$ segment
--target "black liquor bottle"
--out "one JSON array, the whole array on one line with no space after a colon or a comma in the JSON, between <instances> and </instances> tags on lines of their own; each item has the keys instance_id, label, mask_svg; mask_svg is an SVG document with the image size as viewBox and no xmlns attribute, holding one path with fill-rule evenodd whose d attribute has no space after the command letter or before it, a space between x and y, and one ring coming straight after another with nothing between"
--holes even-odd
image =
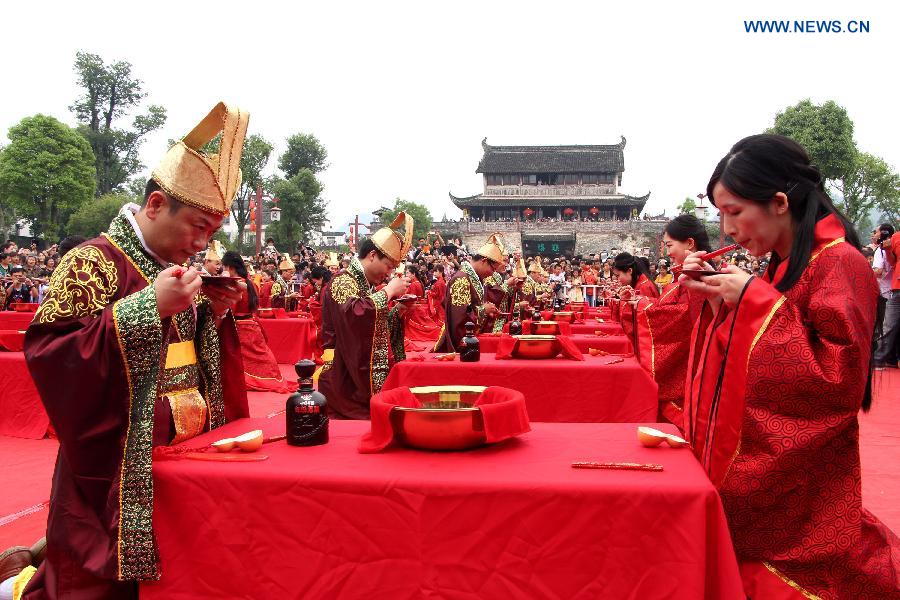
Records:
<instances>
[{"instance_id":1,"label":"black liquor bottle","mask_svg":"<svg viewBox=\"0 0 900 600\"><path fill-rule=\"evenodd\" d=\"M522 334L522 324L520 318L520 308L521 307L517 306L514 308L512 321L510 322L509 329L509 335L513 335L513 336Z\"/></svg>"},{"instance_id":2,"label":"black liquor bottle","mask_svg":"<svg viewBox=\"0 0 900 600\"><path fill-rule=\"evenodd\" d=\"M470 321L465 323L465 334L462 340L462 347L460 350L460 362L478 362L480 359L480 343L474 332L475 324Z\"/></svg>"},{"instance_id":3,"label":"black liquor bottle","mask_svg":"<svg viewBox=\"0 0 900 600\"><path fill-rule=\"evenodd\" d=\"M288 398L286 405L286 428L287 444L295 446L309 446L325 444L329 441L328 428L327 401L324 395L314 389L312 379L316 366L312 360L301 360L295 364L295 369L300 379L300 385L298 390Z\"/></svg>"},{"instance_id":4,"label":"black liquor bottle","mask_svg":"<svg viewBox=\"0 0 900 600\"><path fill-rule=\"evenodd\" d=\"M533 311L532 320L535 323L540 322L542 319L541 314L539 309L535 308Z\"/></svg>"}]
</instances>

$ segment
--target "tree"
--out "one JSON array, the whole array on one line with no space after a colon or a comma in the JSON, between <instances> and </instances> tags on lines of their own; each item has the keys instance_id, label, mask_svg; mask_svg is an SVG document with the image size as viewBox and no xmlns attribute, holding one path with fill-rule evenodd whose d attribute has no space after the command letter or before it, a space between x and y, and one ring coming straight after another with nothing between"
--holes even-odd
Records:
<instances>
[{"instance_id":1,"label":"tree","mask_svg":"<svg viewBox=\"0 0 900 600\"><path fill-rule=\"evenodd\" d=\"M120 61L107 65L99 55L78 51L74 66L79 86L83 88L84 93L70 108L79 123L79 131L88 141L94 153L96 162L97 195L103 195L122 188L129 178L144 168L138 157L140 147L148 134L162 127L166 120L166 110L157 104L149 106L146 113L135 116L129 128L117 127L116 122L134 110L147 95L142 89L142 81L132 76L130 62Z\"/></svg>"},{"instance_id":2,"label":"tree","mask_svg":"<svg viewBox=\"0 0 900 600\"><path fill-rule=\"evenodd\" d=\"M683 203L676 207L680 215L694 215L697 205L695 200L690 197L686 197Z\"/></svg>"},{"instance_id":3,"label":"tree","mask_svg":"<svg viewBox=\"0 0 900 600\"><path fill-rule=\"evenodd\" d=\"M292 252L296 247L298 241L308 239L312 231L319 230L325 221L326 202L321 198L322 187L311 170L304 168L295 175L287 179L276 178L269 186L279 200L278 206L281 210L280 221L270 224L267 229L267 237L274 237L277 247Z\"/></svg>"},{"instance_id":4,"label":"tree","mask_svg":"<svg viewBox=\"0 0 900 600\"><path fill-rule=\"evenodd\" d=\"M250 221L250 201L255 195L257 186L263 183L262 171L267 164L273 150L273 145L259 134L253 134L245 138L240 164L242 175L242 181L231 208L231 212L235 220L238 231L238 244L241 252L243 250L245 230ZM212 154L218 153L221 138L218 136L204 148L204 152Z\"/></svg>"},{"instance_id":5,"label":"tree","mask_svg":"<svg viewBox=\"0 0 900 600\"><path fill-rule=\"evenodd\" d=\"M806 99L776 115L774 126L768 132L790 137L802 145L807 151L826 179L832 180L841 178L852 169L857 151L853 136L853 124L844 108L830 100L819 106Z\"/></svg>"},{"instance_id":6,"label":"tree","mask_svg":"<svg viewBox=\"0 0 900 600\"><path fill-rule=\"evenodd\" d=\"M287 148L284 154L279 159L278 167L288 179L296 175L303 169L307 169L315 175L327 168L327 151L318 139L312 134L297 133L287 138Z\"/></svg>"},{"instance_id":7,"label":"tree","mask_svg":"<svg viewBox=\"0 0 900 600\"><path fill-rule=\"evenodd\" d=\"M90 199L81 205L69 218L65 231L65 235L78 235L90 238L94 237L107 230L111 222L123 205L129 202L139 202L143 199L134 196L121 194L108 194L97 198Z\"/></svg>"},{"instance_id":8,"label":"tree","mask_svg":"<svg viewBox=\"0 0 900 600\"><path fill-rule=\"evenodd\" d=\"M92 197L95 189L94 168L94 157L86 140L75 131L54 118L39 114L25 119L9 129L8 136L11 142L0 155L0 198L3 204L12 207L20 217L30 220L35 236L58 237L60 226L70 213Z\"/></svg>"},{"instance_id":9,"label":"tree","mask_svg":"<svg viewBox=\"0 0 900 600\"><path fill-rule=\"evenodd\" d=\"M859 152L853 138L853 124L845 109L830 100L820 106L814 105L807 99L777 115L774 126L769 132L785 135L797 141L806 148L813 164L817 165L826 181L826 188L830 193L836 205L865 237L868 232L869 214L875 208L888 215L899 194L897 173L879 157L863 152Z\"/></svg>"},{"instance_id":10,"label":"tree","mask_svg":"<svg viewBox=\"0 0 900 600\"><path fill-rule=\"evenodd\" d=\"M895 228L895 230L900 230L900 198L895 198L885 203L881 207L881 217L879 223L886 222L891 223Z\"/></svg>"},{"instance_id":11,"label":"tree","mask_svg":"<svg viewBox=\"0 0 900 600\"><path fill-rule=\"evenodd\" d=\"M835 183L835 188L840 192L840 197L836 202L837 206L857 228L864 238L871 231L869 213L876 208L883 208L900 199L900 176L883 160L876 156L863 152L856 155L853 168L842 178Z\"/></svg>"},{"instance_id":12,"label":"tree","mask_svg":"<svg viewBox=\"0 0 900 600\"><path fill-rule=\"evenodd\" d=\"M385 225L389 225L394 219L400 211L404 211L414 218L414 239L426 238L432 226L433 220L429 210L426 206L413 202L396 198L393 208L385 211L381 216L381 220Z\"/></svg>"}]
</instances>

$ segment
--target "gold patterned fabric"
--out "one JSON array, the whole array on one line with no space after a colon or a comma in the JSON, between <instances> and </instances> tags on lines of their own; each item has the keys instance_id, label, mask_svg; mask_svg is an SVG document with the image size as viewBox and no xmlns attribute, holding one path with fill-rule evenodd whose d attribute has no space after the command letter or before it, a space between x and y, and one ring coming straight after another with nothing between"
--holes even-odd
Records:
<instances>
[{"instance_id":1,"label":"gold patterned fabric","mask_svg":"<svg viewBox=\"0 0 900 600\"><path fill-rule=\"evenodd\" d=\"M354 277L349 273L345 272L337 276L331 283L331 293L332 297L336 303L341 304L345 303L349 298L359 296L360 289Z\"/></svg>"},{"instance_id":2,"label":"gold patterned fabric","mask_svg":"<svg viewBox=\"0 0 900 600\"><path fill-rule=\"evenodd\" d=\"M453 282L450 289L451 301L452 306L461 307L465 307L471 304L472 302L469 279L459 278Z\"/></svg>"},{"instance_id":3,"label":"gold patterned fabric","mask_svg":"<svg viewBox=\"0 0 900 600\"><path fill-rule=\"evenodd\" d=\"M109 304L117 289L118 277L114 264L95 246L88 245L75 248L65 255L51 278L48 292L36 315L37 323L51 323L63 318L79 318L96 315Z\"/></svg>"}]
</instances>

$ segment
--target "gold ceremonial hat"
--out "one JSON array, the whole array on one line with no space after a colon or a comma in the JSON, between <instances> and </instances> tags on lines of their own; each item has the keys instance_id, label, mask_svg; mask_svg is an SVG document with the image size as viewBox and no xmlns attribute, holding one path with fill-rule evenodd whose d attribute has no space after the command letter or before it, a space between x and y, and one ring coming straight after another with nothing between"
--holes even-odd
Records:
<instances>
[{"instance_id":1,"label":"gold ceremonial hat","mask_svg":"<svg viewBox=\"0 0 900 600\"><path fill-rule=\"evenodd\" d=\"M529 274L530 273L538 273L542 270L537 260L533 260L530 265L528 269Z\"/></svg>"},{"instance_id":2,"label":"gold ceremonial hat","mask_svg":"<svg viewBox=\"0 0 900 600\"><path fill-rule=\"evenodd\" d=\"M197 126L180 141L171 147L151 175L164 191L178 200L206 212L226 217L241 183L240 161L250 113L220 101ZM222 132L219 154L206 155L200 151L207 144Z\"/></svg>"},{"instance_id":3,"label":"gold ceremonial hat","mask_svg":"<svg viewBox=\"0 0 900 600\"><path fill-rule=\"evenodd\" d=\"M217 240L212 240L207 251L205 255L205 260L213 260L222 261L225 251L225 249L221 242Z\"/></svg>"},{"instance_id":4,"label":"gold ceremonial hat","mask_svg":"<svg viewBox=\"0 0 900 600\"><path fill-rule=\"evenodd\" d=\"M295 269L295 265L290 259L289 255L285 254L278 267L278 271L290 270Z\"/></svg>"},{"instance_id":5,"label":"gold ceremonial hat","mask_svg":"<svg viewBox=\"0 0 900 600\"><path fill-rule=\"evenodd\" d=\"M479 248L477 254L498 263L504 263L507 259L505 249L501 240L502 234L498 233L494 233L489 237L487 242Z\"/></svg>"},{"instance_id":6,"label":"gold ceremonial hat","mask_svg":"<svg viewBox=\"0 0 900 600\"><path fill-rule=\"evenodd\" d=\"M517 278L524 279L527 275L527 271L525 265L524 259L520 257L517 261L513 270L512 276Z\"/></svg>"},{"instance_id":7,"label":"gold ceremonial hat","mask_svg":"<svg viewBox=\"0 0 900 600\"><path fill-rule=\"evenodd\" d=\"M329 267L339 267L340 265L337 256L337 252L329 252L329 258L325 260L324 266Z\"/></svg>"},{"instance_id":8,"label":"gold ceremonial hat","mask_svg":"<svg viewBox=\"0 0 900 600\"><path fill-rule=\"evenodd\" d=\"M413 217L402 211L401 211L390 225L376 231L371 237L372 241L379 250L389 258L394 261L399 262L403 259L411 247L413 236L414 222ZM405 228L402 237L398 229L402 224Z\"/></svg>"}]
</instances>

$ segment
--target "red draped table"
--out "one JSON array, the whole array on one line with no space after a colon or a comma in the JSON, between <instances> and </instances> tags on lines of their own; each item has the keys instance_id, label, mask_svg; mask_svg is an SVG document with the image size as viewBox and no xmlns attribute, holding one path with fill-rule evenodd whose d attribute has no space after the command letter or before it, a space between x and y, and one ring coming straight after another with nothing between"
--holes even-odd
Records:
<instances>
[{"instance_id":1,"label":"red draped table","mask_svg":"<svg viewBox=\"0 0 900 600\"><path fill-rule=\"evenodd\" d=\"M591 348L599 349L612 353L628 353L632 352L631 344L626 335L614 335L598 336L591 334L577 334L568 336L583 354L587 354ZM495 353L501 337L492 335L479 335L480 347L482 353Z\"/></svg>"},{"instance_id":2,"label":"red draped table","mask_svg":"<svg viewBox=\"0 0 900 600\"><path fill-rule=\"evenodd\" d=\"M597 331L610 335L622 335L623 331L622 327L619 323L606 320L601 322L594 319L589 319L582 323L574 323L570 324L572 334L593 334Z\"/></svg>"},{"instance_id":3,"label":"red draped table","mask_svg":"<svg viewBox=\"0 0 900 600\"><path fill-rule=\"evenodd\" d=\"M468 452L434 453L397 448L365 456L357 452L359 437L370 427L367 421L332 421L330 444L298 449L279 442L263 446L268 461L230 464L187 460L154 462L155 498L154 523L161 557L162 581L141 584L141 600L204 598L481 598L647 598L692 599L744 598L720 499L688 449L645 449L637 443L634 425L538 423L522 437ZM268 436L284 432L282 419L241 420L190 442L191 446L262 427ZM575 470L569 464L578 460L654 462L665 466L662 472Z\"/></svg>"},{"instance_id":4,"label":"red draped table","mask_svg":"<svg viewBox=\"0 0 900 600\"><path fill-rule=\"evenodd\" d=\"M313 319L298 318L293 317L289 318L277 318L273 319L263 318L257 319L267 339L268 344L278 363L294 363L301 359L311 359L315 348L316 328Z\"/></svg>"},{"instance_id":5,"label":"red draped table","mask_svg":"<svg viewBox=\"0 0 900 600\"><path fill-rule=\"evenodd\" d=\"M23 438L36 439L42 438L48 433L49 420L28 369L22 352L0 352L0 435L5 435Z\"/></svg>"},{"instance_id":6,"label":"red draped table","mask_svg":"<svg viewBox=\"0 0 900 600\"><path fill-rule=\"evenodd\" d=\"M26 330L29 325L35 316L35 312L0 311L0 330Z\"/></svg>"},{"instance_id":7,"label":"red draped table","mask_svg":"<svg viewBox=\"0 0 900 600\"><path fill-rule=\"evenodd\" d=\"M657 412L657 385L634 358L624 358L619 364L606 364L617 357L585 355L585 361L576 361L563 358L544 360L527 360L521 359L497 360L494 354L482 353L478 363L463 363L459 361L439 361L427 353L425 362L402 361L392 367L383 389L436 385L497 385L519 390L524 393L529 417L533 421L562 422L632 422L655 421Z\"/></svg>"}]
</instances>

